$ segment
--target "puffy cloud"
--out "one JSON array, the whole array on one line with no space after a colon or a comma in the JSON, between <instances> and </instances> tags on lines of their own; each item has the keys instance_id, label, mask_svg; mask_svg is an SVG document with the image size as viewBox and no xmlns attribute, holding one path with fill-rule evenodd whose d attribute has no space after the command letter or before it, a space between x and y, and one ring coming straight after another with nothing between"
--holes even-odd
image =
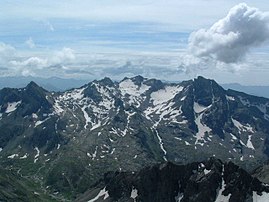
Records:
<instances>
[{"instance_id":1,"label":"puffy cloud","mask_svg":"<svg viewBox=\"0 0 269 202\"><path fill-rule=\"evenodd\" d=\"M21 71L21 75L24 76L36 76L36 74L32 71L29 69L22 69Z\"/></svg>"},{"instance_id":2,"label":"puffy cloud","mask_svg":"<svg viewBox=\"0 0 269 202\"><path fill-rule=\"evenodd\" d=\"M255 8L250 7L245 4L246 3L242 3L237 5L231 9L226 17L220 20L214 24L208 29L201 29L197 31L192 33L189 38L189 49L192 54L197 57L202 58L211 58L218 61L226 63L235 63L241 61L249 50L260 45L269 39L269 17L268 13L262 12Z\"/></svg>"},{"instance_id":3,"label":"puffy cloud","mask_svg":"<svg viewBox=\"0 0 269 202\"><path fill-rule=\"evenodd\" d=\"M25 43L30 49L31 47L31 49L36 47L35 43L34 42L31 37L29 39L25 41Z\"/></svg>"},{"instance_id":4,"label":"puffy cloud","mask_svg":"<svg viewBox=\"0 0 269 202\"><path fill-rule=\"evenodd\" d=\"M23 61L11 61L10 63L15 66L23 66L27 67L42 68L48 65L48 63L47 59L43 59L38 57L31 57Z\"/></svg>"},{"instance_id":5,"label":"puffy cloud","mask_svg":"<svg viewBox=\"0 0 269 202\"><path fill-rule=\"evenodd\" d=\"M52 62L54 64L64 63L72 61L76 59L75 53L73 49L69 48L64 48L60 51L57 51L52 59L51 63Z\"/></svg>"},{"instance_id":6,"label":"puffy cloud","mask_svg":"<svg viewBox=\"0 0 269 202\"><path fill-rule=\"evenodd\" d=\"M10 61L10 64L14 66L28 67L40 69L42 68L51 66L60 67L67 63L72 61L76 59L74 52L75 51L69 48L64 48L60 51L58 51L53 54L54 55L48 56L46 57L48 58L43 58L35 56L27 58L23 60L14 60Z\"/></svg>"},{"instance_id":7,"label":"puffy cloud","mask_svg":"<svg viewBox=\"0 0 269 202\"><path fill-rule=\"evenodd\" d=\"M8 71L16 75L31 75L47 73L49 72L53 74L60 71L68 71L68 67L64 65L67 64L72 64L69 62L74 62L76 58L73 50L69 48L63 48L62 50L53 52L54 53L41 57L43 56L19 57L15 57L4 62L3 65L9 67L7 71Z\"/></svg>"},{"instance_id":8,"label":"puffy cloud","mask_svg":"<svg viewBox=\"0 0 269 202\"><path fill-rule=\"evenodd\" d=\"M6 61L10 60L11 58L15 56L16 49L13 47L7 44L3 43L0 42L0 62L1 64L6 63Z\"/></svg>"}]
</instances>

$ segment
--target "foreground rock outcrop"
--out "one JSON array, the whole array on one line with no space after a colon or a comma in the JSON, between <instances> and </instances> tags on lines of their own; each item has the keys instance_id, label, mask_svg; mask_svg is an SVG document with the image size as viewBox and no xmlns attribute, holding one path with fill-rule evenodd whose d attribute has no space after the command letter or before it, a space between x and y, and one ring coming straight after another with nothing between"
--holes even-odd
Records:
<instances>
[{"instance_id":1,"label":"foreground rock outcrop","mask_svg":"<svg viewBox=\"0 0 269 202\"><path fill-rule=\"evenodd\" d=\"M88 201L92 202L97 201L129 201L144 202L148 201L161 202L233 202L262 202L269 201L269 187L253 177L247 172L231 162L224 163L217 159L213 158L206 161L198 163L192 163L185 165L177 165L170 163L160 164L145 168L138 172L111 172L106 174L103 179L94 187L89 190L76 201Z\"/></svg>"}]
</instances>

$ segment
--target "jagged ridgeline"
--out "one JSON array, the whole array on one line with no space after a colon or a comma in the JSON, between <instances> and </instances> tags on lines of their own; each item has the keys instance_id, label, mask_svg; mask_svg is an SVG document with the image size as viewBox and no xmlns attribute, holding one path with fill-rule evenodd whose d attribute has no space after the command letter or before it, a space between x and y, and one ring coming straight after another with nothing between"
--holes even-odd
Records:
<instances>
[{"instance_id":1,"label":"jagged ridgeline","mask_svg":"<svg viewBox=\"0 0 269 202\"><path fill-rule=\"evenodd\" d=\"M91 202L98 201L116 201L120 202L133 201L141 201L172 202L178 201L183 202L241 202L246 201L261 202L265 202L269 201L269 186L265 185L257 179L253 177L244 170L240 168L231 162L227 163L223 163L217 159L212 158L206 161L198 163L192 163L185 165L177 165L170 163L166 163L147 167L138 172L111 172L106 174L101 181L97 185L86 192L75 201L80 202L87 201Z\"/></svg>"},{"instance_id":2,"label":"jagged ridgeline","mask_svg":"<svg viewBox=\"0 0 269 202\"><path fill-rule=\"evenodd\" d=\"M200 77L196 79L177 83L164 83L160 80L138 77L126 78L119 82L115 82L107 78L89 83L79 88L66 91L62 93L49 92L32 82L24 88L18 89L5 88L0 91L0 164L4 169L9 169L21 176L34 180L42 185L42 191L50 193L59 200L63 198L72 199L92 186L106 173L110 171L137 171L144 167L158 163L168 161L178 164L184 164L196 161L202 161L213 156L224 161L231 161L242 166L248 170L255 168L263 162L268 161L269 149L269 99L249 95L231 90L225 90L214 81Z\"/></svg>"}]
</instances>

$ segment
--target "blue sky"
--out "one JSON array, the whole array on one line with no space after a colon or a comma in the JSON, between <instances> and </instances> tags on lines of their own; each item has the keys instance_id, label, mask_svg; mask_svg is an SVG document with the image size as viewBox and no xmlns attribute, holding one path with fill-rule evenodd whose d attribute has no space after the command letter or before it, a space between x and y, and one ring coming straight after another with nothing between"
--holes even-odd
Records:
<instances>
[{"instance_id":1,"label":"blue sky","mask_svg":"<svg viewBox=\"0 0 269 202\"><path fill-rule=\"evenodd\" d=\"M214 54L210 53L210 61L199 58L197 63L192 63L201 55L189 56L190 45L189 40L190 34L203 28L208 29L216 22L225 17L231 8L240 3L240 1L224 0L172 0L168 1L160 0L138 0L134 1L114 0L85 1L79 0L74 1L64 0L55 1L49 0L32 1L28 0L2 0L0 10L0 74L4 76L24 75L41 76L47 77L54 76L70 78L96 79L108 76L117 79L138 74L148 77L155 77L167 80L178 80L189 79L199 75L213 78L222 83L239 82L243 84L268 85L269 67L269 58L268 43L266 39L259 46L247 47L247 54L243 53L244 59L232 64L221 61L212 61L211 59ZM245 1L249 6L258 8L262 11L269 11L269 4L265 1ZM218 54L215 59L219 59Z\"/></svg>"}]
</instances>

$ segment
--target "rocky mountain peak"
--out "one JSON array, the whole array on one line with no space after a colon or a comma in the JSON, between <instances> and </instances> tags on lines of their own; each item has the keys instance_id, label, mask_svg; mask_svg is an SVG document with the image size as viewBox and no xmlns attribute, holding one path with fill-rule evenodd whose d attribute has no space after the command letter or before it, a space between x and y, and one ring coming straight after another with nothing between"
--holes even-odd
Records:
<instances>
[{"instance_id":1,"label":"rocky mountain peak","mask_svg":"<svg viewBox=\"0 0 269 202\"><path fill-rule=\"evenodd\" d=\"M207 79L201 76L198 76L194 81L193 83L194 87L195 101L202 105L207 106L211 105L216 100L225 97L225 90L213 80Z\"/></svg>"},{"instance_id":2,"label":"rocky mountain peak","mask_svg":"<svg viewBox=\"0 0 269 202\"><path fill-rule=\"evenodd\" d=\"M137 76L136 76L130 79L136 84L141 84L144 80L148 80L140 75L139 75Z\"/></svg>"},{"instance_id":3,"label":"rocky mountain peak","mask_svg":"<svg viewBox=\"0 0 269 202\"><path fill-rule=\"evenodd\" d=\"M142 83L147 80L147 79L143 77L140 75L136 76L130 78L126 77L119 83L129 80L132 81L135 85L140 86L141 86L141 82Z\"/></svg>"},{"instance_id":4,"label":"rocky mountain peak","mask_svg":"<svg viewBox=\"0 0 269 202\"><path fill-rule=\"evenodd\" d=\"M105 86L112 87L114 86L114 83L110 78L106 77L105 78L100 80L99 82L100 84Z\"/></svg>"},{"instance_id":5,"label":"rocky mountain peak","mask_svg":"<svg viewBox=\"0 0 269 202\"><path fill-rule=\"evenodd\" d=\"M28 88L39 88L38 84L37 84L33 81L29 82L29 84L25 87Z\"/></svg>"}]
</instances>

